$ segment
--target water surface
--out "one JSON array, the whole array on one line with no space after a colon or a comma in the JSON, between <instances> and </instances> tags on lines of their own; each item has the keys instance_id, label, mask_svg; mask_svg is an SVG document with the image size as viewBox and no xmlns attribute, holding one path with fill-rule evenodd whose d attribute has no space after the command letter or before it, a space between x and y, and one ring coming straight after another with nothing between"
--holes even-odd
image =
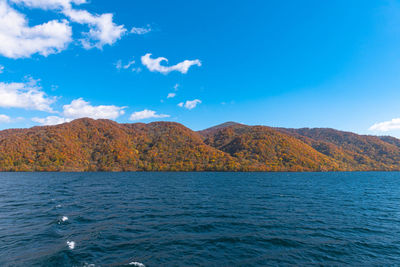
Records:
<instances>
[{"instance_id":1,"label":"water surface","mask_svg":"<svg viewBox=\"0 0 400 267\"><path fill-rule=\"evenodd\" d=\"M400 262L400 172L387 173L370 172L366 173L0 173L0 266L143 266L240 266L285 265L393 265Z\"/></svg>"}]
</instances>

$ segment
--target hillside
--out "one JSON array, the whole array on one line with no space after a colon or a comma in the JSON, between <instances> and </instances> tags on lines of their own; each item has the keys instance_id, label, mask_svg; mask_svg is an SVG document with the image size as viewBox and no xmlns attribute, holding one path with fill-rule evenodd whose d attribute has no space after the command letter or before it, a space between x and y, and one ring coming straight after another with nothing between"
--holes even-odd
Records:
<instances>
[{"instance_id":1,"label":"hillside","mask_svg":"<svg viewBox=\"0 0 400 267\"><path fill-rule=\"evenodd\" d=\"M262 126L251 126L230 122L201 131L195 132L178 123L164 122L121 124L108 120L96 120L84 118L60 125L36 127L28 129L12 129L0 131L0 171L303 171L376 170L400 170L400 140L393 137L384 137L366 136L329 129L287 129Z\"/></svg>"},{"instance_id":2,"label":"hillside","mask_svg":"<svg viewBox=\"0 0 400 267\"><path fill-rule=\"evenodd\" d=\"M196 133L178 123L166 122L158 122L147 124L120 124L107 120L78 119L72 122L54 126L36 127L29 129L8 130L0 132L0 170L5 171L143 171L180 170L184 171L195 170L222 170L236 160L225 153L204 144L201 137Z\"/></svg>"},{"instance_id":3,"label":"hillside","mask_svg":"<svg viewBox=\"0 0 400 267\"><path fill-rule=\"evenodd\" d=\"M382 137L363 135L359 135L349 132L345 132L327 128L318 128L286 129L278 128L277 130L283 133L288 134L308 144L316 150L323 154L340 162L345 169L354 170L399 170L400 166L400 148L398 145L400 140L393 137Z\"/></svg>"},{"instance_id":4,"label":"hillside","mask_svg":"<svg viewBox=\"0 0 400 267\"><path fill-rule=\"evenodd\" d=\"M205 137L204 142L208 145L216 148L227 153L240 161L245 160L252 162L250 169L255 165L259 169L266 171L329 171L338 170L339 166L336 161L317 151L305 143L291 136L279 132L269 127L261 126L249 126L238 124L232 124L225 127L215 127L199 132Z\"/></svg>"}]
</instances>

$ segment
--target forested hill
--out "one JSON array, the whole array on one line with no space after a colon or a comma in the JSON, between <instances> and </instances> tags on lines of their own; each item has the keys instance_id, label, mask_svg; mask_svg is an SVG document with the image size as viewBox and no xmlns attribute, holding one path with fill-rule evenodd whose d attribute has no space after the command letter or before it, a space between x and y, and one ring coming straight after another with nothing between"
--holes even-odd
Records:
<instances>
[{"instance_id":1,"label":"forested hill","mask_svg":"<svg viewBox=\"0 0 400 267\"><path fill-rule=\"evenodd\" d=\"M400 170L400 140L392 137L384 137L368 136L328 129L294 129L274 128L263 126L250 126L229 122L199 132L195 132L178 123L164 122L121 124L108 120L96 120L84 118L60 125L52 126L35 127L28 129L13 129L0 131L0 171L360 171L383 170Z\"/></svg>"}]
</instances>

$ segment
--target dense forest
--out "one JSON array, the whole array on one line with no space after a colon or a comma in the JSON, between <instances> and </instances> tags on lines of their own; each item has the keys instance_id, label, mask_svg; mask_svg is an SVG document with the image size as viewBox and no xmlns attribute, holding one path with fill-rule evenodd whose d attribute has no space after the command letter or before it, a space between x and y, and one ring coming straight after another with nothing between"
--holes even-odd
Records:
<instances>
[{"instance_id":1,"label":"dense forest","mask_svg":"<svg viewBox=\"0 0 400 267\"><path fill-rule=\"evenodd\" d=\"M387 136L382 137L361 135L324 128L314 128L290 129L261 126L249 126L231 122L223 124L198 132L193 131L178 123L164 122L121 124L108 120L96 120L86 118L59 125L35 127L28 129L12 129L0 131L0 171L345 171L400 170L400 139Z\"/></svg>"}]
</instances>

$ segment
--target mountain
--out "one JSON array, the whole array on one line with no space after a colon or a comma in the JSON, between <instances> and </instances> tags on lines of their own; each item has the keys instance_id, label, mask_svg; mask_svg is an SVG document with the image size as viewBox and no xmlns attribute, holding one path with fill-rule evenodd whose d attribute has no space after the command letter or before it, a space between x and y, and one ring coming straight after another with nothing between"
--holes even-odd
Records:
<instances>
[{"instance_id":1,"label":"mountain","mask_svg":"<svg viewBox=\"0 0 400 267\"><path fill-rule=\"evenodd\" d=\"M0 170L5 171L145 171L178 170L182 171L197 170L222 170L235 160L225 153L203 143L202 137L197 133L177 123L169 122L156 122L148 124L121 124L108 120L96 120L84 118L76 120L69 123L53 126L35 127L28 129L8 130L0 132Z\"/></svg>"},{"instance_id":2,"label":"mountain","mask_svg":"<svg viewBox=\"0 0 400 267\"><path fill-rule=\"evenodd\" d=\"M218 126L207 129L200 132L204 138L204 143L210 146L227 153L233 157L238 159L243 165L244 170L281 171L328 171L339 170L339 166L336 161L317 151L307 144L298 139L265 126L250 126L239 124L231 124L227 126ZM251 163L247 168L247 162Z\"/></svg>"},{"instance_id":3,"label":"mountain","mask_svg":"<svg viewBox=\"0 0 400 267\"><path fill-rule=\"evenodd\" d=\"M0 131L0 171L341 171L400 170L400 140L393 137L384 137L368 136L328 129L296 129L274 128L263 126L251 126L229 122L196 132L176 122L162 122L126 124L120 124L110 120L96 120L84 118L54 126L44 126L27 129L12 129Z\"/></svg>"},{"instance_id":4,"label":"mountain","mask_svg":"<svg viewBox=\"0 0 400 267\"><path fill-rule=\"evenodd\" d=\"M400 140L393 137L382 137L363 135L326 128L315 128L289 129L277 128L276 130L294 137L309 145L321 153L341 162L341 169L366 171L367 170L399 170L400 166Z\"/></svg>"}]
</instances>

